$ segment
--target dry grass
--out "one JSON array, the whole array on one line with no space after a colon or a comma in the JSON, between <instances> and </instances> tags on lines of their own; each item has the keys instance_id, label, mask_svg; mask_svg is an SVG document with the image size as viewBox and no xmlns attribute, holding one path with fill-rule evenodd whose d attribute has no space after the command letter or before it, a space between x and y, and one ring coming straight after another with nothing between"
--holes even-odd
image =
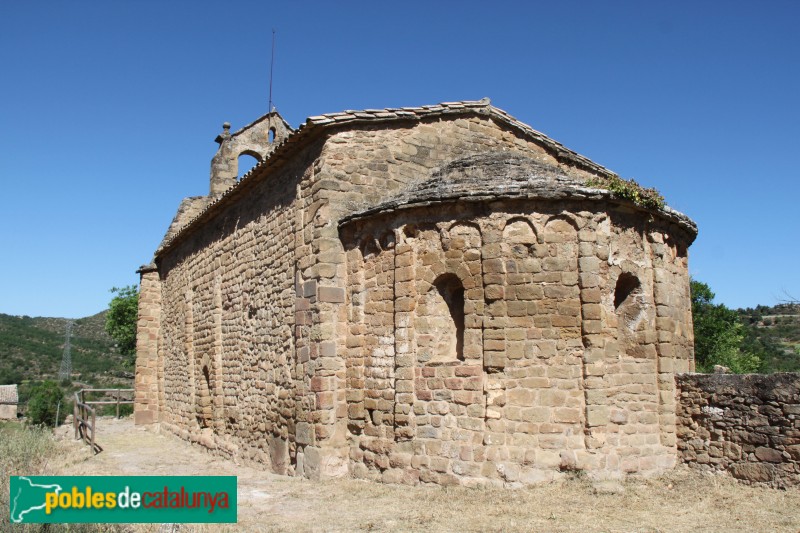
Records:
<instances>
[{"instance_id":1,"label":"dry grass","mask_svg":"<svg viewBox=\"0 0 800 533\"><path fill-rule=\"evenodd\" d=\"M516 490L426 487L408 488L348 480L317 483L311 488L299 487L285 496L298 499L315 498L317 502L313 511L304 515L279 511L269 516L270 530L331 531L555 531L562 532L608 531L633 532L738 531L800 531L800 492L746 487L725 476L702 475L687 469L679 469L658 479L630 481L605 487L580 479ZM607 488L613 488L620 493L609 493Z\"/></svg>"},{"instance_id":2,"label":"dry grass","mask_svg":"<svg viewBox=\"0 0 800 533\"><path fill-rule=\"evenodd\" d=\"M94 457L87 448L69 438L69 431L60 430L61 463L52 467L60 474L129 475L238 475L239 517L238 525L166 525L98 526L84 531L185 532L246 531L504 531L592 532L783 531L800 532L800 489L785 491L741 485L726 475L705 475L682 468L658 478L600 485L579 476L564 482L519 489L470 489L459 487L411 487L384 485L349 479L318 482L269 474L257 468L241 466L216 458L171 436L154 434L135 429L129 421L102 420L97 436L106 451Z\"/></svg>"},{"instance_id":3,"label":"dry grass","mask_svg":"<svg viewBox=\"0 0 800 533\"><path fill-rule=\"evenodd\" d=\"M9 507L9 477L13 475L38 475L47 473L48 460L55 454L56 446L48 429L28 428L15 421L0 422L0 510L0 530L8 531L11 526L8 513ZM20 527L18 531L36 531L33 527L24 528Z\"/></svg>"},{"instance_id":4,"label":"dry grass","mask_svg":"<svg viewBox=\"0 0 800 533\"><path fill-rule=\"evenodd\" d=\"M52 462L58 462L58 454L62 448L53 438L51 430L46 428L31 428L17 422L0 422L0 531L26 532L49 531L90 532L110 531L115 529L100 525L82 524L58 526L50 526L35 524L19 524L11 525L9 514L9 477L13 475L57 475Z\"/></svg>"}]
</instances>

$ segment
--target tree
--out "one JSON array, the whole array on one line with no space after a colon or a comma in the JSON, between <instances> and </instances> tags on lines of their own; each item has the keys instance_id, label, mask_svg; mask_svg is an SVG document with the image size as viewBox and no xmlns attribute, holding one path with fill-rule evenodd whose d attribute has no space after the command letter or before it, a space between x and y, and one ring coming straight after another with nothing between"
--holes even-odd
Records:
<instances>
[{"instance_id":1,"label":"tree","mask_svg":"<svg viewBox=\"0 0 800 533\"><path fill-rule=\"evenodd\" d=\"M6 368L4 369L0 369L0 385L13 384L19 384L23 380L23 376L21 372L14 368Z\"/></svg>"},{"instance_id":2,"label":"tree","mask_svg":"<svg viewBox=\"0 0 800 533\"><path fill-rule=\"evenodd\" d=\"M739 319L738 313L722 304L713 304L714 294L708 285L692 279L690 285L691 291L695 341L695 357L698 371L705 372L713 370L714 365L721 365L729 368L736 373L756 372L761 364L760 358L750 351L742 350L742 343L745 336L744 326Z\"/></svg>"},{"instance_id":3,"label":"tree","mask_svg":"<svg viewBox=\"0 0 800 533\"><path fill-rule=\"evenodd\" d=\"M109 291L116 294L110 302L105 324L105 330L116 342L121 354L131 356L135 356L136 344L136 336L138 313L138 289L134 286L128 286L121 288L113 288Z\"/></svg>"},{"instance_id":4,"label":"tree","mask_svg":"<svg viewBox=\"0 0 800 533\"><path fill-rule=\"evenodd\" d=\"M68 410L66 404L63 400L63 392L55 382L51 381L45 381L32 387L30 398L28 401L27 416L30 423L34 425L42 425L47 426L60 424L63 420ZM60 420L56 421L57 413Z\"/></svg>"}]
</instances>

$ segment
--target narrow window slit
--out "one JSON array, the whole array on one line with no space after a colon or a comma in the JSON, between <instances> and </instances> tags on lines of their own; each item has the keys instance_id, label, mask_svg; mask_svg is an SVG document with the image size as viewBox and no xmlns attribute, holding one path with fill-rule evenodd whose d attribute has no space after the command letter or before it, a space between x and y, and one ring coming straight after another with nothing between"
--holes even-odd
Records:
<instances>
[{"instance_id":1,"label":"narrow window slit","mask_svg":"<svg viewBox=\"0 0 800 533\"><path fill-rule=\"evenodd\" d=\"M446 306L449 316L449 321L445 320L441 331L437 332L440 336L436 352L436 359L440 361L453 360L464 361L464 335L465 325L464 302L464 288L458 277L453 274L443 274L434 282L434 286Z\"/></svg>"},{"instance_id":2,"label":"narrow window slit","mask_svg":"<svg viewBox=\"0 0 800 533\"><path fill-rule=\"evenodd\" d=\"M629 273L622 273L619 277L617 281L614 297L614 304L615 310L618 310L631 296L634 293L640 288L640 282L635 276Z\"/></svg>"}]
</instances>

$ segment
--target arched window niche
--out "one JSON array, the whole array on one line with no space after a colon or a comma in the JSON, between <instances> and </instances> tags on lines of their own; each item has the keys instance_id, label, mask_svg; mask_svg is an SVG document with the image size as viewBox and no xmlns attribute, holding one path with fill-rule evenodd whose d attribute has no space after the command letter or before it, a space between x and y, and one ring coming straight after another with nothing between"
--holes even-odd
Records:
<instances>
[{"instance_id":1,"label":"arched window niche","mask_svg":"<svg viewBox=\"0 0 800 533\"><path fill-rule=\"evenodd\" d=\"M633 274L624 271L617 279L614 295L614 307L620 321L630 330L635 330L637 325L642 317L642 313L644 309L643 293L640 280Z\"/></svg>"},{"instance_id":2,"label":"arched window niche","mask_svg":"<svg viewBox=\"0 0 800 533\"><path fill-rule=\"evenodd\" d=\"M197 412L197 421L201 428L207 428L211 426L213 406L211 396L211 381L209 368L206 364L202 366L199 387L199 393L196 398L197 404L196 408Z\"/></svg>"},{"instance_id":3,"label":"arched window niche","mask_svg":"<svg viewBox=\"0 0 800 533\"><path fill-rule=\"evenodd\" d=\"M455 274L447 273L439 276L434 282L428 295L428 330L433 341L430 347L431 353L430 363L440 363L460 361L464 361L464 288L459 278Z\"/></svg>"}]
</instances>

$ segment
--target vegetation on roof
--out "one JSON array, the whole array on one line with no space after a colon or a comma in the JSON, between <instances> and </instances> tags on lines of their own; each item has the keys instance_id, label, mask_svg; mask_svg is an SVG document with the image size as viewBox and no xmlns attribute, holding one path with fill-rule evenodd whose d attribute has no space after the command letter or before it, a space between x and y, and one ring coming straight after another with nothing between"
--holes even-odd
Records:
<instances>
[{"instance_id":1,"label":"vegetation on roof","mask_svg":"<svg viewBox=\"0 0 800 533\"><path fill-rule=\"evenodd\" d=\"M652 209L662 209L665 205L664 197L655 188L645 188L633 179L626 180L615 174L604 176L597 176L587 180L587 186L599 188L610 191L620 198L628 200L641 207Z\"/></svg>"}]
</instances>

